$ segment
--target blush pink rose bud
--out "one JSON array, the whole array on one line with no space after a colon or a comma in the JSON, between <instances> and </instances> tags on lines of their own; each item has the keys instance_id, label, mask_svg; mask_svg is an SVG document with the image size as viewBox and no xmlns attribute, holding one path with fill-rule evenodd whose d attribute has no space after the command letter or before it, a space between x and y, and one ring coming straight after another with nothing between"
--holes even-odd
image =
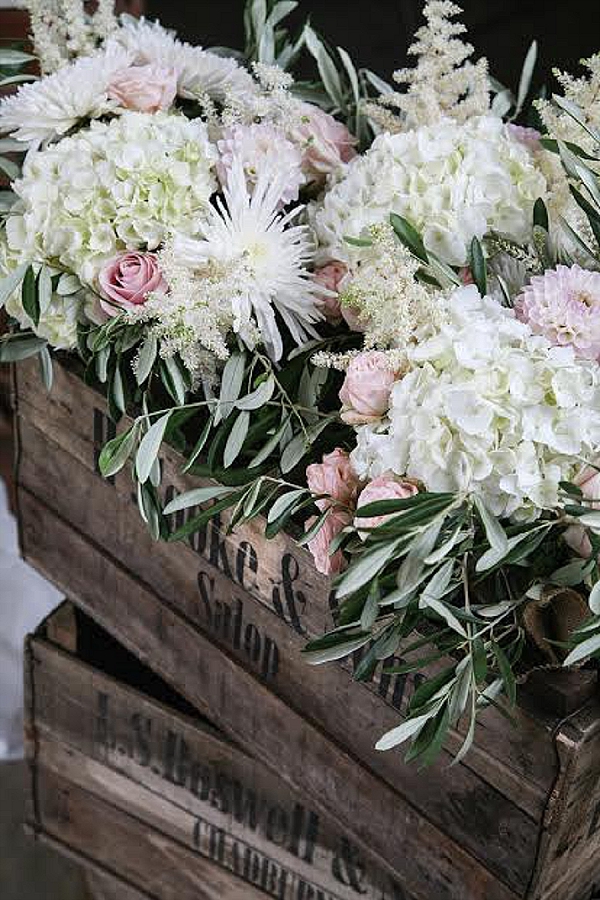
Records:
<instances>
[{"instance_id":1,"label":"blush pink rose bud","mask_svg":"<svg viewBox=\"0 0 600 900\"><path fill-rule=\"evenodd\" d=\"M177 76L175 70L154 65L145 65L128 67L116 73L110 82L107 90L109 98L115 100L123 107L130 110L151 113L170 108L177 95Z\"/></svg>"},{"instance_id":2,"label":"blush pink rose bud","mask_svg":"<svg viewBox=\"0 0 600 900\"><path fill-rule=\"evenodd\" d=\"M507 126L514 139L526 147L533 153L541 149L540 141L542 134L534 128L521 126L510 123Z\"/></svg>"},{"instance_id":3,"label":"blush pink rose bud","mask_svg":"<svg viewBox=\"0 0 600 900\"><path fill-rule=\"evenodd\" d=\"M579 556L586 559L590 558L592 551L592 546L588 536L584 527L580 525L572 525L564 531L563 538L569 547Z\"/></svg>"},{"instance_id":4,"label":"blush pink rose bud","mask_svg":"<svg viewBox=\"0 0 600 900\"><path fill-rule=\"evenodd\" d=\"M308 548L312 555L317 571L326 576L338 574L346 567L346 561L342 551L338 550L331 556L329 551L332 540L350 523L350 517L334 513L329 515L318 532L312 540L308 542ZM306 522L307 531L315 522L318 517L313 517Z\"/></svg>"},{"instance_id":5,"label":"blush pink rose bud","mask_svg":"<svg viewBox=\"0 0 600 900\"><path fill-rule=\"evenodd\" d=\"M472 272L469 266L465 266L459 270L458 274L462 284L466 286L471 285L475 283Z\"/></svg>"},{"instance_id":6,"label":"blush pink rose bud","mask_svg":"<svg viewBox=\"0 0 600 900\"><path fill-rule=\"evenodd\" d=\"M149 293L156 291L167 291L167 285L160 270L156 256L150 253L132 252L124 252L115 257L106 264L99 274L99 283L105 298L99 301L104 311L110 316L117 316L121 310L130 310L145 302Z\"/></svg>"},{"instance_id":7,"label":"blush pink rose bud","mask_svg":"<svg viewBox=\"0 0 600 900\"><path fill-rule=\"evenodd\" d=\"M386 353L374 350L361 353L352 359L346 372L345 380L339 393L343 408L341 417L347 424L355 426L370 423L378 420L388 411L391 390L395 381L395 374L391 368Z\"/></svg>"},{"instance_id":8,"label":"blush pink rose bud","mask_svg":"<svg viewBox=\"0 0 600 900\"><path fill-rule=\"evenodd\" d=\"M317 296L326 319L333 325L339 324L342 320L342 308L338 297L341 283L349 270L343 262L334 260L315 270L313 277L316 283L325 289L324 293L319 293Z\"/></svg>"},{"instance_id":9,"label":"blush pink rose bud","mask_svg":"<svg viewBox=\"0 0 600 900\"><path fill-rule=\"evenodd\" d=\"M361 492L358 503L358 509L379 501L408 499L418 493L417 487L410 482L396 478L393 473L386 473L370 482ZM357 530L375 528L384 523L393 513L369 517L357 517L354 523Z\"/></svg>"},{"instance_id":10,"label":"blush pink rose bud","mask_svg":"<svg viewBox=\"0 0 600 900\"><path fill-rule=\"evenodd\" d=\"M290 137L300 145L303 152L303 168L307 176L313 180L322 180L329 174L336 171L342 165L350 161L356 154L355 148L356 140L344 125L319 108L308 104L302 104L299 124L292 128Z\"/></svg>"},{"instance_id":11,"label":"blush pink rose bud","mask_svg":"<svg viewBox=\"0 0 600 900\"><path fill-rule=\"evenodd\" d=\"M585 466L574 480L575 484L580 487L584 500L595 501L589 505L591 509L600 509L600 472L591 466ZM589 558L592 553L592 546L584 526L574 524L565 530L563 537L568 546L578 555L583 558Z\"/></svg>"},{"instance_id":12,"label":"blush pink rose bud","mask_svg":"<svg viewBox=\"0 0 600 900\"><path fill-rule=\"evenodd\" d=\"M316 504L322 512L333 504L331 500L348 507L354 507L359 487L359 481L348 455L344 450L337 448L332 452L323 456L322 462L309 465L306 471L307 486L313 495L325 494L327 497L317 500Z\"/></svg>"}]
</instances>

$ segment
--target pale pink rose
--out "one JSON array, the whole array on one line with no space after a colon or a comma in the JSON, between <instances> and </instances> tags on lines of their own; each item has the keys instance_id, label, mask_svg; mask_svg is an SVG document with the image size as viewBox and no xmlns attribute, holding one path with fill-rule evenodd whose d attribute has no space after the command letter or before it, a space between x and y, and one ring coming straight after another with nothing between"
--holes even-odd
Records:
<instances>
[{"instance_id":1,"label":"pale pink rose","mask_svg":"<svg viewBox=\"0 0 600 900\"><path fill-rule=\"evenodd\" d=\"M308 104L302 104L299 124L292 128L290 137L300 145L304 155L304 172L313 180L321 180L330 173L334 172L342 165L350 161L357 154L354 148L356 140L344 125L319 108Z\"/></svg>"},{"instance_id":2,"label":"pale pink rose","mask_svg":"<svg viewBox=\"0 0 600 900\"><path fill-rule=\"evenodd\" d=\"M568 546L579 556L586 559L590 557L592 552L592 548L591 543L584 527L580 525L572 525L565 530L563 537Z\"/></svg>"},{"instance_id":3,"label":"pale pink rose","mask_svg":"<svg viewBox=\"0 0 600 900\"><path fill-rule=\"evenodd\" d=\"M315 501L318 508L323 511L333 504L329 498L345 506L354 507L359 487L359 480L353 468L348 455L344 450L337 448L332 452L323 456L322 462L309 465L306 471L306 479L308 487L314 496L324 494L328 497Z\"/></svg>"},{"instance_id":4,"label":"pale pink rose","mask_svg":"<svg viewBox=\"0 0 600 900\"><path fill-rule=\"evenodd\" d=\"M585 499L594 501L589 508L600 509L600 472L590 466L585 466L574 480L575 484L579 486ZM591 542L583 526L575 524L566 529L563 536L566 543L575 553L584 558L590 558L592 551Z\"/></svg>"},{"instance_id":5,"label":"pale pink rose","mask_svg":"<svg viewBox=\"0 0 600 900\"><path fill-rule=\"evenodd\" d=\"M586 466L574 480L575 484L580 487L584 498L588 501L597 501L591 504L591 508L600 509L600 472L591 466Z\"/></svg>"},{"instance_id":6,"label":"pale pink rose","mask_svg":"<svg viewBox=\"0 0 600 900\"><path fill-rule=\"evenodd\" d=\"M372 503L387 500L403 500L411 497L418 493L417 487L410 482L398 479L393 473L386 473L367 484L360 494L358 504L358 509ZM367 529L377 527L385 522L391 513L378 516L368 517L356 517L354 522L356 529Z\"/></svg>"},{"instance_id":7,"label":"pale pink rose","mask_svg":"<svg viewBox=\"0 0 600 900\"><path fill-rule=\"evenodd\" d=\"M465 266L459 270L458 276L464 286L475 284L472 272L469 266Z\"/></svg>"},{"instance_id":8,"label":"pale pink rose","mask_svg":"<svg viewBox=\"0 0 600 900\"><path fill-rule=\"evenodd\" d=\"M372 350L360 353L352 359L346 372L345 380L339 393L340 399L343 405L342 418L349 425L360 425L378 421L389 409L390 392L395 381L395 375L390 366L386 354L381 351Z\"/></svg>"},{"instance_id":9,"label":"pale pink rose","mask_svg":"<svg viewBox=\"0 0 600 900\"><path fill-rule=\"evenodd\" d=\"M156 291L167 291L167 285L159 268L157 258L154 254L131 251L119 254L107 263L99 274L99 284L105 297L99 303L109 316L118 315L121 310L132 309L145 302L149 293Z\"/></svg>"},{"instance_id":10,"label":"pale pink rose","mask_svg":"<svg viewBox=\"0 0 600 900\"><path fill-rule=\"evenodd\" d=\"M346 561L341 550L336 551L333 555L328 554L332 540L351 522L349 517L332 512L325 521L315 537L307 545L313 557L316 569L321 573L328 576L338 574L346 567ZM317 517L312 517L306 522L307 531L315 522Z\"/></svg>"},{"instance_id":11,"label":"pale pink rose","mask_svg":"<svg viewBox=\"0 0 600 900\"><path fill-rule=\"evenodd\" d=\"M108 96L119 103L124 108L137 111L151 113L170 108L177 95L177 76L174 69L162 67L157 65L144 65L142 66L131 66L115 73L108 86Z\"/></svg>"},{"instance_id":12,"label":"pale pink rose","mask_svg":"<svg viewBox=\"0 0 600 900\"><path fill-rule=\"evenodd\" d=\"M532 152L538 151L541 147L540 143L541 133L533 128L521 126L510 123L507 127L509 131L515 139L526 147Z\"/></svg>"},{"instance_id":13,"label":"pale pink rose","mask_svg":"<svg viewBox=\"0 0 600 900\"><path fill-rule=\"evenodd\" d=\"M342 310L338 296L340 289L340 285L349 270L342 261L332 260L332 261L316 269L313 275L314 280L327 291L317 295L327 321L334 325L339 324L342 319Z\"/></svg>"}]
</instances>

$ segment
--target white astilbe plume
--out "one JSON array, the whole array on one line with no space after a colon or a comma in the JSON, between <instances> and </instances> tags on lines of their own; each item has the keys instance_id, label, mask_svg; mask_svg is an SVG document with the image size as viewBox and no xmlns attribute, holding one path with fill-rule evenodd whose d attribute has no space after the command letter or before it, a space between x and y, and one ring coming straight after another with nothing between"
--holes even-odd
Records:
<instances>
[{"instance_id":1,"label":"white astilbe plume","mask_svg":"<svg viewBox=\"0 0 600 900\"><path fill-rule=\"evenodd\" d=\"M578 108L586 125L592 130L600 130L600 52L582 62L589 74L576 78L555 68L554 74L563 89L565 99ZM536 105L548 133L554 138L572 142L592 154L598 152L598 142L568 114L563 111L549 100L538 100Z\"/></svg>"},{"instance_id":2,"label":"white astilbe plume","mask_svg":"<svg viewBox=\"0 0 600 900\"><path fill-rule=\"evenodd\" d=\"M32 41L43 73L48 74L54 72L73 59L93 53L99 43L118 27L114 10L114 0L99 0L94 15L89 15L86 11L82 0L26 0L25 4L30 16Z\"/></svg>"},{"instance_id":3,"label":"white astilbe plume","mask_svg":"<svg viewBox=\"0 0 600 900\"><path fill-rule=\"evenodd\" d=\"M443 317L442 306L436 293L414 279L420 264L398 240L389 224L379 224L368 229L373 246L360 252L360 261L354 268L353 274L345 281L339 302L349 307L365 329L365 348L402 349L410 344L417 330L424 325L440 325Z\"/></svg>"},{"instance_id":4,"label":"white astilbe plume","mask_svg":"<svg viewBox=\"0 0 600 900\"><path fill-rule=\"evenodd\" d=\"M31 31L31 38L35 53L38 58L42 73L48 73L56 71L65 62L66 56L62 26L59 10L58 0L29 0L26 5L29 14Z\"/></svg>"},{"instance_id":5,"label":"white astilbe plume","mask_svg":"<svg viewBox=\"0 0 600 900\"><path fill-rule=\"evenodd\" d=\"M98 0L96 10L93 17L93 25L96 36L101 40L105 39L118 29L118 21L115 12L115 7L114 0Z\"/></svg>"},{"instance_id":6,"label":"white astilbe plume","mask_svg":"<svg viewBox=\"0 0 600 900\"><path fill-rule=\"evenodd\" d=\"M57 72L30 84L22 85L17 93L3 99L0 104L0 132L11 133L16 139L34 147L64 135L83 120L98 118L114 110L118 104L108 98L107 87L113 75L130 64L131 56L122 48L113 47L109 53L82 58L64 66Z\"/></svg>"},{"instance_id":7,"label":"white astilbe plume","mask_svg":"<svg viewBox=\"0 0 600 900\"><path fill-rule=\"evenodd\" d=\"M250 193L240 162L232 168L224 193L225 200L209 211L207 219L199 224L198 238L175 235L160 256L161 268L170 289L168 294L154 296L132 314L138 319L152 320L164 353L178 352L194 376L206 370L206 351L221 359L228 355L228 337L233 331L251 348L262 342L273 359L281 359L283 344L276 313L280 316L295 341L300 344L314 334L312 325L321 318L314 296L316 287L307 268L313 257L308 228L293 223L294 213L283 214L277 211L282 189L279 178L261 175Z\"/></svg>"},{"instance_id":8,"label":"white astilbe plume","mask_svg":"<svg viewBox=\"0 0 600 900\"><path fill-rule=\"evenodd\" d=\"M382 116L369 107L369 115L379 120L386 129L393 132L434 124L444 117L450 117L461 123L489 111L488 63L484 58L475 63L468 60L475 48L458 37L466 31L464 24L450 20L462 12L461 8L448 0L431 0L425 4L423 11L427 24L418 29L415 40L407 52L418 59L415 68L404 68L394 72L393 79L399 85L407 85L405 93L395 92L383 95L378 102L388 112ZM390 116L390 109L399 110L394 122Z\"/></svg>"}]
</instances>

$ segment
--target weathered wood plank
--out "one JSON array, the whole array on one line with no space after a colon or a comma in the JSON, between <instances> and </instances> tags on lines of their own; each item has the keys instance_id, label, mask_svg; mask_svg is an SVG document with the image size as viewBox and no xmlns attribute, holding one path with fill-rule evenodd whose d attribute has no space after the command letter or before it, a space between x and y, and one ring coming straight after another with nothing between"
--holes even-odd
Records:
<instances>
[{"instance_id":1,"label":"weathered wood plank","mask_svg":"<svg viewBox=\"0 0 600 900\"><path fill-rule=\"evenodd\" d=\"M379 694L353 681L349 673L340 667L308 667L301 653L305 638L262 604L257 603L188 545L176 546L153 542L129 497L115 491L108 483L92 475L23 419L20 428L26 452L23 456L19 480L128 569L137 567L132 561L138 559L148 585L279 695L289 705L318 724L389 783L434 822L516 889L527 884L534 864L537 842L537 822L464 764L450 769L451 757L445 753L424 779L416 767L404 764L400 753L378 754L373 747L374 736L397 725L398 711L393 704L382 703ZM384 683L400 707L403 682L400 678L395 685ZM554 751L548 735L539 753ZM522 791L531 789L523 776Z\"/></svg>"},{"instance_id":2,"label":"weathered wood plank","mask_svg":"<svg viewBox=\"0 0 600 900\"><path fill-rule=\"evenodd\" d=\"M99 870L94 871L89 869L85 877L90 900L150 900L149 895L127 884L115 876Z\"/></svg>"},{"instance_id":3,"label":"weathered wood plank","mask_svg":"<svg viewBox=\"0 0 600 900\"><path fill-rule=\"evenodd\" d=\"M355 847L351 838L305 804L276 776L205 724L174 711L57 650L45 641L35 637L30 642L30 677L35 697L36 764L68 775L70 780L101 796L195 849L204 836L219 828L232 845L246 846L278 864L288 874L282 900L292 900L299 894L325 890L340 900L356 900L356 893L379 900L405 897L391 873L385 873Z\"/></svg>"},{"instance_id":4,"label":"weathered wood plank","mask_svg":"<svg viewBox=\"0 0 600 900\"><path fill-rule=\"evenodd\" d=\"M283 534L270 543L263 540L261 523L255 522L242 527L229 537L210 525L205 533L194 537L191 542L192 552L203 558L260 603L276 613L294 631L305 639L322 633L332 625L328 581L316 572L307 553ZM476 743L466 761L467 766L480 774L515 804L534 817L541 816L555 771L556 759L546 738L558 721L556 716L533 716L517 710L518 728L507 729L505 720L494 710L488 710L482 717ZM56 367L55 387L50 395L44 393L36 366L26 363L18 368L17 381L20 418L26 418L72 457L78 459L90 472L94 472L100 447L115 431L105 414L106 408L103 398L61 365ZM374 674L372 687L381 697L381 707L385 703L403 708L411 692L411 679L382 676L381 668ZM180 474L181 460L174 451L167 449L162 460L167 493L188 488L199 481ZM173 567L188 565L191 556L179 545L167 549ZM113 481L116 493L127 498L132 497L129 475L124 473ZM135 553L130 556L130 566L140 562L135 573L142 578L147 570L146 557ZM372 759L372 745L378 735L375 719L366 761ZM453 744L456 751L462 740L457 736ZM128 518L138 516L137 510L132 510ZM125 507L121 507L121 518L125 515Z\"/></svg>"},{"instance_id":5,"label":"weathered wood plank","mask_svg":"<svg viewBox=\"0 0 600 900\"><path fill-rule=\"evenodd\" d=\"M264 900L264 892L254 887L251 880L234 876L221 867L148 826L141 827L138 821L100 798L76 786L60 775L37 769L39 819L32 826L77 854L84 863L96 863L136 886L142 887L153 900Z\"/></svg>"},{"instance_id":6,"label":"weathered wood plank","mask_svg":"<svg viewBox=\"0 0 600 900\"><path fill-rule=\"evenodd\" d=\"M600 704L595 700L567 719L556 733L556 745L561 771L548 805L544 819L538 861L531 887L531 896L560 896L557 892L560 885L564 896L571 896L573 882L581 872L584 882L597 880L600 885Z\"/></svg>"},{"instance_id":7,"label":"weathered wood plank","mask_svg":"<svg viewBox=\"0 0 600 900\"><path fill-rule=\"evenodd\" d=\"M508 900L517 896L396 793L360 765L343 750L218 649L197 630L128 573L23 489L20 497L23 547L28 558L67 592L109 632L119 631L119 639L142 660L146 661L224 731L238 738L251 754L265 761L289 786L300 788L309 800L341 828L349 828L360 846L394 868L405 887L419 897L451 900L484 897L488 900Z\"/></svg>"}]
</instances>

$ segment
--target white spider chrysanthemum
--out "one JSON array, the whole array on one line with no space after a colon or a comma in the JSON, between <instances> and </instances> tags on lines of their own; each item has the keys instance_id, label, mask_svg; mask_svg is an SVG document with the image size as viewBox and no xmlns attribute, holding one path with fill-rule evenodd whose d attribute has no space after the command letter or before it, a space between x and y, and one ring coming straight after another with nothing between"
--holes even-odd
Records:
<instances>
[{"instance_id":1,"label":"white spider chrysanthemum","mask_svg":"<svg viewBox=\"0 0 600 900\"><path fill-rule=\"evenodd\" d=\"M493 229L522 243L530 236L533 206L537 198L546 196L547 185L530 152L499 119L485 115L462 125L447 119L434 125L399 134L381 134L368 152L349 164L344 177L327 192L321 204L313 209L314 226L324 259L348 259L350 250L345 237L358 237L371 225L387 221L391 211L405 217L422 233L426 248L451 265L465 265L471 240Z\"/></svg>"},{"instance_id":2,"label":"white spider chrysanthemum","mask_svg":"<svg viewBox=\"0 0 600 900\"><path fill-rule=\"evenodd\" d=\"M282 189L277 179L260 176L250 194L242 167L239 163L231 171L224 193L225 203L219 201L199 227L198 238L177 236L161 261L163 271L171 289L169 295L146 304L146 315L151 312L160 321L170 323L171 332L179 340L183 334L205 346L216 347L214 324L233 331L251 348L261 341L274 360L281 358L283 345L276 314L280 316L295 341L300 344L314 334L312 325L321 318L315 298L315 286L308 269L312 259L312 247L307 228L293 223L294 213L282 214L277 211ZM207 322L204 310L210 321L210 334L206 338ZM194 309L200 313L194 320Z\"/></svg>"},{"instance_id":3,"label":"white spider chrysanthemum","mask_svg":"<svg viewBox=\"0 0 600 900\"><path fill-rule=\"evenodd\" d=\"M480 494L495 515L536 517L541 510L556 508L561 481L571 481L585 459L597 458L600 447L600 368L596 362L577 359L571 347L554 347L491 298L481 298L474 286L458 289L446 302L447 320L437 329L424 330L421 341L407 352L411 370L398 381L392 391L388 419L381 425L358 428L358 445L351 458L360 478L373 478L388 470L421 481L429 491L469 491Z\"/></svg>"},{"instance_id":4,"label":"white spider chrysanthemum","mask_svg":"<svg viewBox=\"0 0 600 900\"><path fill-rule=\"evenodd\" d=\"M21 86L17 93L2 100L0 107L0 132L12 134L16 139L34 147L65 134L83 120L97 118L113 111L119 104L108 98L107 88L114 74L131 64L131 56L125 49L113 46L110 52L80 59L63 67L58 71L35 82Z\"/></svg>"},{"instance_id":5,"label":"white spider chrysanthemum","mask_svg":"<svg viewBox=\"0 0 600 900\"><path fill-rule=\"evenodd\" d=\"M175 70L177 74L179 95L187 99L209 98L217 101L234 100L241 101L244 97L257 93L257 85L252 76L232 58L222 57L201 48L179 40L157 22L127 19L108 43L107 48L114 43L127 49L132 55L136 65L151 64Z\"/></svg>"}]
</instances>

